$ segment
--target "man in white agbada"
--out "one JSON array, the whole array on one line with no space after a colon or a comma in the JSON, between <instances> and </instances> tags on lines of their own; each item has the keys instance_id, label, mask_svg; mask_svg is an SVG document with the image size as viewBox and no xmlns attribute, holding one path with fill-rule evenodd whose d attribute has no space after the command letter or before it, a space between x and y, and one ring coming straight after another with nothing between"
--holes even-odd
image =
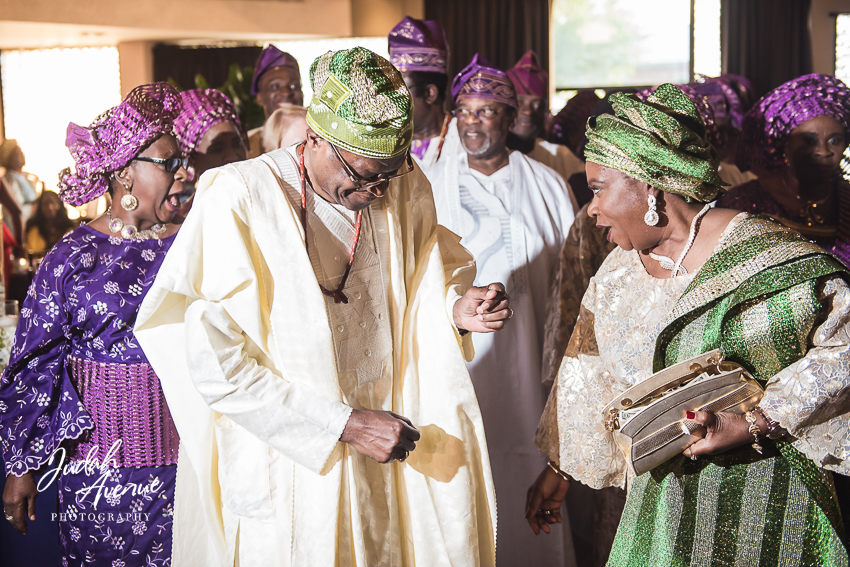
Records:
<instances>
[{"instance_id":1,"label":"man in white agbada","mask_svg":"<svg viewBox=\"0 0 850 567\"><path fill-rule=\"evenodd\" d=\"M473 288L474 263L455 235L437 224L430 186L408 155L412 129L409 94L399 73L385 60L362 47L321 55L310 68L314 93L306 142L211 171L202 177L194 205L140 310L135 333L159 376L181 438L175 509L173 566L181 566L495 565L495 500L482 419L463 358L472 354L469 332L501 330L512 314L502 284Z\"/></svg>"},{"instance_id":2,"label":"man in white agbada","mask_svg":"<svg viewBox=\"0 0 850 567\"><path fill-rule=\"evenodd\" d=\"M557 144L542 139L545 133L545 120L549 110L548 104L549 98L548 73L539 66L537 55L533 51L529 51L505 74L510 78L516 89L518 102L517 117L507 143L510 148L520 151L529 157L546 165L553 169L568 182L571 176L577 173L585 173L585 163L565 145Z\"/></svg>"},{"instance_id":3,"label":"man in white agbada","mask_svg":"<svg viewBox=\"0 0 850 567\"><path fill-rule=\"evenodd\" d=\"M444 32L439 22L432 20L420 20L406 16L388 34L388 49L391 62L401 73L413 99L414 128L411 152L427 177L442 157L457 153L461 150L457 129L457 122L445 109L448 81L447 68L449 49Z\"/></svg>"},{"instance_id":4,"label":"man in white agbada","mask_svg":"<svg viewBox=\"0 0 850 567\"><path fill-rule=\"evenodd\" d=\"M547 397L540 380L546 310L551 278L557 273L559 252L574 217L569 190L562 178L549 168L517 152L510 152L504 143L515 117L517 103L513 86L505 74L476 58L453 80L452 91L457 107L455 112L464 154L443 157L432 181L439 222L462 237L461 243L472 253L477 265L476 285L491 278L506 283L516 315L509 328L497 335L475 335L476 358L468 365L483 414L497 496L499 521L497 560L498 566L559 566L572 563L572 547L568 536L566 551L560 537L541 542L528 533L523 495L528 481L533 482L546 460L535 454L532 445L537 425L534 413L543 408ZM558 534L562 534L561 525L552 526Z\"/></svg>"}]
</instances>

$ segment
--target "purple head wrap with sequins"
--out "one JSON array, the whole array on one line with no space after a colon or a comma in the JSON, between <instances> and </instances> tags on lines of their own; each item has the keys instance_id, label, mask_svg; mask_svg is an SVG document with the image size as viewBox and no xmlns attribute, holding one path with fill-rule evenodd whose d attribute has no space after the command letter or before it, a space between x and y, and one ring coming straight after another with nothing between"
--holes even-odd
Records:
<instances>
[{"instance_id":1,"label":"purple head wrap with sequins","mask_svg":"<svg viewBox=\"0 0 850 567\"><path fill-rule=\"evenodd\" d=\"M722 140L717 126L713 109L706 97L699 93L693 88L687 85L674 85L687 95L694 103L701 116L702 116L706 131L705 139L715 148L719 148ZM649 96L656 90L654 87L637 92L636 96L640 101L645 102Z\"/></svg>"},{"instance_id":2,"label":"purple head wrap with sequins","mask_svg":"<svg viewBox=\"0 0 850 567\"><path fill-rule=\"evenodd\" d=\"M821 116L829 116L837 120L847 133L850 119L850 91L845 83L833 76L814 73L796 78L771 91L758 101L744 118L736 159L736 164L742 172L756 167L775 168L784 165L784 148L786 140L792 131L806 121Z\"/></svg>"},{"instance_id":3,"label":"purple head wrap with sequins","mask_svg":"<svg viewBox=\"0 0 850 567\"><path fill-rule=\"evenodd\" d=\"M181 151L188 160L187 170L194 179L194 154L199 143L209 128L221 122L228 121L234 124L242 137L244 144L247 139L247 135L229 98L219 90L213 89L195 89L182 92L181 97L183 107L181 112L174 122L174 133L179 143Z\"/></svg>"},{"instance_id":4,"label":"purple head wrap with sequins","mask_svg":"<svg viewBox=\"0 0 850 567\"><path fill-rule=\"evenodd\" d=\"M471 61L454 79L451 86L452 97L455 103L465 98L478 98L498 101L514 108L518 107L516 91L513 83L504 72L496 68L477 53Z\"/></svg>"},{"instance_id":5,"label":"purple head wrap with sequins","mask_svg":"<svg viewBox=\"0 0 850 567\"><path fill-rule=\"evenodd\" d=\"M273 45L268 45L261 53L255 66L254 73L251 85L251 94L256 97L260 91L260 83L263 75L272 69L278 67L290 67L300 74L300 69L297 60L290 54L282 51Z\"/></svg>"},{"instance_id":6,"label":"purple head wrap with sequins","mask_svg":"<svg viewBox=\"0 0 850 567\"><path fill-rule=\"evenodd\" d=\"M391 31L388 36L388 44L390 61L400 72L430 72L446 74L449 51L448 45L442 28L438 22L430 20L419 20L408 16L399 22Z\"/></svg>"},{"instance_id":7,"label":"purple head wrap with sequins","mask_svg":"<svg viewBox=\"0 0 850 567\"><path fill-rule=\"evenodd\" d=\"M174 121L181 110L180 93L168 83L160 82L138 86L131 91L122 102L98 116L90 126L84 127L69 122L65 142L75 162L75 172L68 168L61 172L58 185L60 198L65 202L74 206L80 206L103 195L109 188L109 174L125 166L147 146L163 135L172 133Z\"/></svg>"},{"instance_id":8,"label":"purple head wrap with sequins","mask_svg":"<svg viewBox=\"0 0 850 567\"><path fill-rule=\"evenodd\" d=\"M530 95L544 98L548 98L548 73L540 67L538 57L534 51L527 51L514 67L507 71L507 75L513 83L516 89L518 95Z\"/></svg>"}]
</instances>

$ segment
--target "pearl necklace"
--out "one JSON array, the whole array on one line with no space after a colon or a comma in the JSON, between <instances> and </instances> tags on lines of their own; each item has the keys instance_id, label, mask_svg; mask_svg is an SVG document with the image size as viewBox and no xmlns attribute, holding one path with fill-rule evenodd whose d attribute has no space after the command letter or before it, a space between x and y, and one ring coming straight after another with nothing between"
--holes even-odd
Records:
<instances>
[{"instance_id":1,"label":"pearl necklace","mask_svg":"<svg viewBox=\"0 0 850 567\"><path fill-rule=\"evenodd\" d=\"M650 252L649 256L660 264L663 269L672 271L670 278L676 277L679 275L685 275L688 273L682 264L687 254L693 245L698 231L701 219L711 208L710 204L706 204L702 210L698 213L691 222L689 235L689 239L675 264L671 258Z\"/></svg>"},{"instance_id":2,"label":"pearl necklace","mask_svg":"<svg viewBox=\"0 0 850 567\"><path fill-rule=\"evenodd\" d=\"M108 226L111 233L118 234L125 240L145 240L160 239L159 235L165 232L166 228L164 224L155 224L149 229L139 231L135 225L125 224L122 219L111 216L111 206L107 208L106 214L109 220Z\"/></svg>"}]
</instances>

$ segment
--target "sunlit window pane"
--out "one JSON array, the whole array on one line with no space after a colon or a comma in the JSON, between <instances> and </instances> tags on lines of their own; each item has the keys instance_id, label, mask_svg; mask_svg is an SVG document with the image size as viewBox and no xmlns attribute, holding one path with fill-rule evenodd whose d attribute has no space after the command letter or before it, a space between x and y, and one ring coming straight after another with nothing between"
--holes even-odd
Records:
<instances>
[{"instance_id":1,"label":"sunlit window pane","mask_svg":"<svg viewBox=\"0 0 850 567\"><path fill-rule=\"evenodd\" d=\"M555 65L555 80L557 88L578 88L594 86L622 86L659 84L664 82L687 83L690 78L690 1L679 0L554 0L552 22Z\"/></svg>"},{"instance_id":2,"label":"sunlit window pane","mask_svg":"<svg viewBox=\"0 0 850 567\"><path fill-rule=\"evenodd\" d=\"M720 76L722 63L721 50L721 0L695 0L694 9L694 73L711 77Z\"/></svg>"},{"instance_id":3,"label":"sunlit window pane","mask_svg":"<svg viewBox=\"0 0 850 567\"><path fill-rule=\"evenodd\" d=\"M6 137L17 139L26 156L26 171L36 174L44 181L47 188L55 190L59 171L74 163L64 144L67 126L70 121L86 126L99 114L121 101L118 50L113 47L99 48L49 49L41 50L3 50L0 54L0 79L2 83L3 102Z\"/></svg>"},{"instance_id":4,"label":"sunlit window pane","mask_svg":"<svg viewBox=\"0 0 850 567\"><path fill-rule=\"evenodd\" d=\"M836 20L836 35L835 58L835 76L846 83L850 84L850 14L838 14Z\"/></svg>"},{"instance_id":5,"label":"sunlit window pane","mask_svg":"<svg viewBox=\"0 0 850 567\"><path fill-rule=\"evenodd\" d=\"M310 67L315 59L326 52L352 48L358 46L364 47L388 59L388 43L386 35L379 37L339 38L329 38L313 40L281 41L273 42L276 47L291 54L299 63L301 74L305 105L309 105L313 92L310 84L309 73Z\"/></svg>"}]
</instances>

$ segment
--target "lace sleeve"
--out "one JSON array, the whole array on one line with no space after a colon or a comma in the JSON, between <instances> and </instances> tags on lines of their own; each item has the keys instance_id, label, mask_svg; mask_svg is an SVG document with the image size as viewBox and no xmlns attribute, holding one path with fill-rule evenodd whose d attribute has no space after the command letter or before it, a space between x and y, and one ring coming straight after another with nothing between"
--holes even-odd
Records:
<instances>
[{"instance_id":1,"label":"lace sleeve","mask_svg":"<svg viewBox=\"0 0 850 567\"><path fill-rule=\"evenodd\" d=\"M843 279L832 277L822 283L819 298L827 312L822 322L816 326L810 337L810 348L806 355L771 378L760 405L768 415L798 440L793 445L824 468L847 475L850 471L850 424L846 414L850 409L850 288Z\"/></svg>"},{"instance_id":2,"label":"lace sleeve","mask_svg":"<svg viewBox=\"0 0 850 567\"><path fill-rule=\"evenodd\" d=\"M623 388L615 386L600 357L594 329L594 313L585 306L594 304L595 285L592 279L577 318L575 327L539 425L535 441L538 448L558 464L559 468L577 480L595 489L611 486L625 487L626 467L624 459L614 441L611 433L605 430L601 416L605 405Z\"/></svg>"}]
</instances>

